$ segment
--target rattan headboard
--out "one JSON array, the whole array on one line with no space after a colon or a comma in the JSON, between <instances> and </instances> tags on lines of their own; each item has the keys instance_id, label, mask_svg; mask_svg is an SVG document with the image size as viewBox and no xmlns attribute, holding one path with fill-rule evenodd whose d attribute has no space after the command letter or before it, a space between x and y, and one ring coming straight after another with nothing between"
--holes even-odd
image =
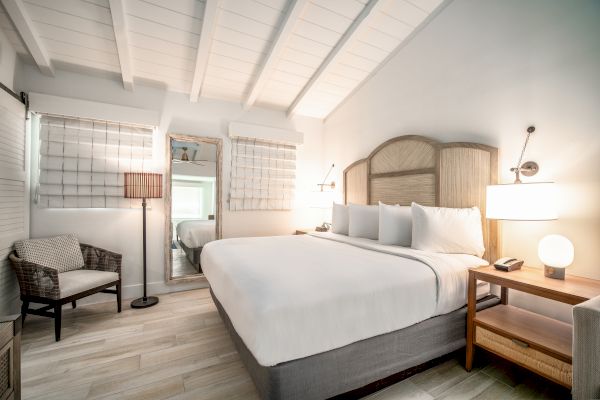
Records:
<instances>
[{"instance_id":1,"label":"rattan headboard","mask_svg":"<svg viewBox=\"0 0 600 400\"><path fill-rule=\"evenodd\" d=\"M486 185L497 184L498 160L497 148L475 143L441 143L425 137L413 135L407 135L391 139L378 146L367 158L356 161L344 170L344 203L367 204L376 204L380 201L389 204L410 205L413 201L423 205L446 207L479 207L482 213L484 240L486 251L484 258L493 263L499 256L499 229L496 220L485 220L485 205Z\"/></svg>"}]
</instances>

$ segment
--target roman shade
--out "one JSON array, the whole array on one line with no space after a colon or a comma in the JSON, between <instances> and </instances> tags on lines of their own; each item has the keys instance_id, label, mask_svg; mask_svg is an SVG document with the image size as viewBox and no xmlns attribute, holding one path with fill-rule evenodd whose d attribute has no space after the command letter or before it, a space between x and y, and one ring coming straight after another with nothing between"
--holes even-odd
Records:
<instances>
[{"instance_id":1,"label":"roman shade","mask_svg":"<svg viewBox=\"0 0 600 400\"><path fill-rule=\"evenodd\" d=\"M253 138L233 137L232 142L232 158L230 204L230 211L249 210L288 210L292 208L295 188L296 166L296 146L292 144L282 144Z\"/></svg>"},{"instance_id":2,"label":"roman shade","mask_svg":"<svg viewBox=\"0 0 600 400\"><path fill-rule=\"evenodd\" d=\"M152 127L137 125L43 114L40 119L39 136L39 182L37 200L40 207L53 208L126 208L137 206L137 202L123 197L124 189L124 173L132 171L146 171L152 168Z\"/></svg>"}]
</instances>

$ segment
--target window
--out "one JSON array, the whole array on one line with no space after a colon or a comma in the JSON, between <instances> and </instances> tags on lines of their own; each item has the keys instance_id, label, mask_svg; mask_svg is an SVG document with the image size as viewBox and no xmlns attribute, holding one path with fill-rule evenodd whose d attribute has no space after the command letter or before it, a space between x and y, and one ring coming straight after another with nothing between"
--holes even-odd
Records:
<instances>
[{"instance_id":1,"label":"window","mask_svg":"<svg viewBox=\"0 0 600 400\"><path fill-rule=\"evenodd\" d=\"M39 128L39 174L37 200L40 207L54 208L128 208L140 203L124 198L124 172L143 172L151 170L152 156L152 128L148 127L101 121L58 116L42 115Z\"/></svg>"},{"instance_id":2,"label":"window","mask_svg":"<svg viewBox=\"0 0 600 400\"><path fill-rule=\"evenodd\" d=\"M230 211L247 210L288 210L292 208L295 187L296 149L295 145L281 144L256 139L232 138L232 158L230 204Z\"/></svg>"},{"instance_id":3,"label":"window","mask_svg":"<svg viewBox=\"0 0 600 400\"><path fill-rule=\"evenodd\" d=\"M198 219L203 216L204 206L204 188L200 186L181 186L174 182L172 189L172 202L173 206L172 215L172 219Z\"/></svg>"}]
</instances>

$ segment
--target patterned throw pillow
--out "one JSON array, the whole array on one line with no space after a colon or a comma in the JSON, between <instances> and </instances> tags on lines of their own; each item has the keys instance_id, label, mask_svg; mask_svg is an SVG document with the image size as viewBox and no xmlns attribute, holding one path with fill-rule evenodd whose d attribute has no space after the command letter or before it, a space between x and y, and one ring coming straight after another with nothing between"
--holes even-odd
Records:
<instances>
[{"instance_id":1,"label":"patterned throw pillow","mask_svg":"<svg viewBox=\"0 0 600 400\"><path fill-rule=\"evenodd\" d=\"M55 269L60 273L83 268L84 262L78 239L73 234L57 236L52 238L23 240L15 242L14 246L18 257L30 262Z\"/></svg>"}]
</instances>

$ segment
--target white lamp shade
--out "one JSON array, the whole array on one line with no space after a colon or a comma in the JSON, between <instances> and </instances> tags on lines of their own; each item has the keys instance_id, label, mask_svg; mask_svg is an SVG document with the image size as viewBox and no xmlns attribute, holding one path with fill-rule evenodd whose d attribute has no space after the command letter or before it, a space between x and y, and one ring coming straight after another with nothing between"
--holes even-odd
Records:
<instances>
[{"instance_id":1,"label":"white lamp shade","mask_svg":"<svg viewBox=\"0 0 600 400\"><path fill-rule=\"evenodd\" d=\"M491 185L487 187L486 200L486 218L491 219L530 221L550 220L557 219L556 195L553 183L516 183L514 184Z\"/></svg>"},{"instance_id":2,"label":"white lamp shade","mask_svg":"<svg viewBox=\"0 0 600 400\"><path fill-rule=\"evenodd\" d=\"M546 235L539 243L538 248L538 255L543 264L550 267L559 268L564 268L568 266L573 262L574 256L574 247L571 241L565 237L558 234Z\"/></svg>"}]
</instances>

